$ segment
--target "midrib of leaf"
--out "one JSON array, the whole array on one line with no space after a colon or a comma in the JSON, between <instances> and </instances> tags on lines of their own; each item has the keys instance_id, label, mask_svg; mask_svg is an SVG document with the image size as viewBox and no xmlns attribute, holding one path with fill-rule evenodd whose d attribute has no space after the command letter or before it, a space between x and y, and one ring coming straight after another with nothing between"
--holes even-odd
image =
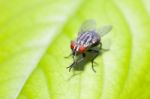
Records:
<instances>
[{"instance_id":1,"label":"midrib of leaf","mask_svg":"<svg viewBox=\"0 0 150 99\"><path fill-rule=\"evenodd\" d=\"M81 0L80 2L79 0L77 4L73 4L75 5L71 7L72 6L69 7L68 5L69 10L70 8L70 13L67 15L65 16L67 16L65 20L67 21L65 22L61 22L63 23L58 29L57 27L57 31L54 31L54 33L58 33L57 34L61 32L63 28L71 16L77 11L78 11L78 10L83 3L83 1ZM46 49L45 47L45 50L42 55L38 62L35 66L36 66L35 69L38 65L39 67L39 64L43 58L46 54L48 49L50 46L51 42L49 40L49 44L48 42ZM47 79L48 77L46 73L47 72L43 72L43 73L45 76L45 80L47 80L47 81L46 81L47 83L49 94L50 92L51 87L48 86L51 85L51 82L49 82ZM22 87L21 88L21 89L16 97L18 97L18 96L21 91L22 89L23 91L23 87L26 83L29 78L33 73L34 69L35 70L34 68L27 78L24 83ZM53 97L54 99L53 95L49 95L49 99L51 97L52 98ZM55 38L54 36L53 38ZM44 69L43 71L45 71ZM48 98L47 96L46 98Z\"/></svg>"},{"instance_id":2,"label":"midrib of leaf","mask_svg":"<svg viewBox=\"0 0 150 99\"><path fill-rule=\"evenodd\" d=\"M38 60L37 58L36 61L32 66L32 68L27 72L29 73L27 73L25 78L20 81L23 83L20 83L20 86L17 86L18 92L17 90L15 94L12 95L14 96L10 95L10 97L8 93L6 97L5 95L6 98L8 96L10 98L16 98L20 92L22 88L24 85L24 84L28 78L29 76L37 65L41 58L43 56L47 49L51 41L51 39L50 39L52 36L51 32L52 33L56 33L58 29L59 31L61 27L61 25L59 26L55 29L53 29L55 30L50 32L51 31L47 31L45 32L49 32L49 33L46 34L47 41L45 41L45 47L40 51L37 53L41 56L38 56ZM75 2L77 3L72 5L74 6L70 6L70 8L73 8L77 6L79 2ZM69 17L62 17L64 18L62 22L63 24L64 22L64 21ZM2 65L5 65L1 67L7 68L5 67L4 66L8 63ZM69 13L67 13L66 16L69 16ZM72 10L68 12L70 12L74 9L69 9ZM4 98L3 95L0 95L1 96ZM42 38L45 39L45 38L46 37ZM29 42L31 43L30 40Z\"/></svg>"}]
</instances>

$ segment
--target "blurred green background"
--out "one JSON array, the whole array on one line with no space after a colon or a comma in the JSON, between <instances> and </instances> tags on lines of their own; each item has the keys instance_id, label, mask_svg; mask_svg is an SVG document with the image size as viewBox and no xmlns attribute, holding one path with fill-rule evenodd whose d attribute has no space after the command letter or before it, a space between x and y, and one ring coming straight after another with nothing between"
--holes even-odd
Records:
<instances>
[{"instance_id":1,"label":"blurred green background","mask_svg":"<svg viewBox=\"0 0 150 99\"><path fill-rule=\"evenodd\" d=\"M21 0L1 0L0 3L0 99L150 99L150 24L150 0L73 0ZM108 24L112 25L113 27L112 31L102 39L102 42L109 40L111 41L110 50L97 58L96 61L99 64L95 68L97 72L95 74L91 69L91 64L88 64L83 72L69 80L68 79L72 76L73 72L70 72L65 68L72 63L72 59L67 60L63 58L70 53L70 40L75 39L81 23L87 19L95 19L99 27Z\"/></svg>"}]
</instances>

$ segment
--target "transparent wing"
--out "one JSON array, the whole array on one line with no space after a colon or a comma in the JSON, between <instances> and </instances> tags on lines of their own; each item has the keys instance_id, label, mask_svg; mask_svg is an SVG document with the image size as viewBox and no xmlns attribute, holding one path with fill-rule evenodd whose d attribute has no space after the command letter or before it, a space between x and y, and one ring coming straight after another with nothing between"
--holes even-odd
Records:
<instances>
[{"instance_id":1,"label":"transparent wing","mask_svg":"<svg viewBox=\"0 0 150 99\"><path fill-rule=\"evenodd\" d=\"M84 33L88 31L92 31L96 30L96 22L93 20L85 20L87 21L83 22L81 26L78 34L80 34Z\"/></svg>"},{"instance_id":2,"label":"transparent wing","mask_svg":"<svg viewBox=\"0 0 150 99\"><path fill-rule=\"evenodd\" d=\"M101 37L108 33L112 30L112 26L111 25L107 25L102 27L98 29L97 28L97 32Z\"/></svg>"}]
</instances>

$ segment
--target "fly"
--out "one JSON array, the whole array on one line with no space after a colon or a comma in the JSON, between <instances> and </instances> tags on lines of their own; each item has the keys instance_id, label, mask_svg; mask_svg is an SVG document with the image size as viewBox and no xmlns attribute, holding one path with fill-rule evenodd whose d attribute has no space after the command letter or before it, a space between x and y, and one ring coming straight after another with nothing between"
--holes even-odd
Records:
<instances>
[{"instance_id":1,"label":"fly","mask_svg":"<svg viewBox=\"0 0 150 99\"><path fill-rule=\"evenodd\" d=\"M92 65L92 69L95 73L96 72L93 66L94 60L99 54L99 52L102 48L101 37L111 31L112 27L113 26L109 25L103 27L99 29L96 29L96 22L93 20L88 20L86 21L82 24L78 33L78 36L75 40L71 41L70 47L72 51L71 55L69 56L72 56L74 61L73 64L66 68L69 68L69 72L72 68L74 63L75 64L78 63L83 60L86 56L86 52L95 53L96 55L91 61ZM82 56L77 62L75 59L76 55L77 57L78 55L82 55ZM98 48L98 50L96 49L94 49L94 47Z\"/></svg>"}]
</instances>

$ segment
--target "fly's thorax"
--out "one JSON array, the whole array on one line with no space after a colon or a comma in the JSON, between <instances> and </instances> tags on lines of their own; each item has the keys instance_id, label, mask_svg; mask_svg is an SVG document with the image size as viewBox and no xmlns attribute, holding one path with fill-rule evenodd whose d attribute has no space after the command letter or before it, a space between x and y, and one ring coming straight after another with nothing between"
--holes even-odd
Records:
<instances>
[{"instance_id":1,"label":"fly's thorax","mask_svg":"<svg viewBox=\"0 0 150 99\"><path fill-rule=\"evenodd\" d=\"M100 42L100 36L94 31L89 31L84 33L79 35L76 41L79 45L84 45L86 47L91 47L89 46L95 45Z\"/></svg>"}]
</instances>

